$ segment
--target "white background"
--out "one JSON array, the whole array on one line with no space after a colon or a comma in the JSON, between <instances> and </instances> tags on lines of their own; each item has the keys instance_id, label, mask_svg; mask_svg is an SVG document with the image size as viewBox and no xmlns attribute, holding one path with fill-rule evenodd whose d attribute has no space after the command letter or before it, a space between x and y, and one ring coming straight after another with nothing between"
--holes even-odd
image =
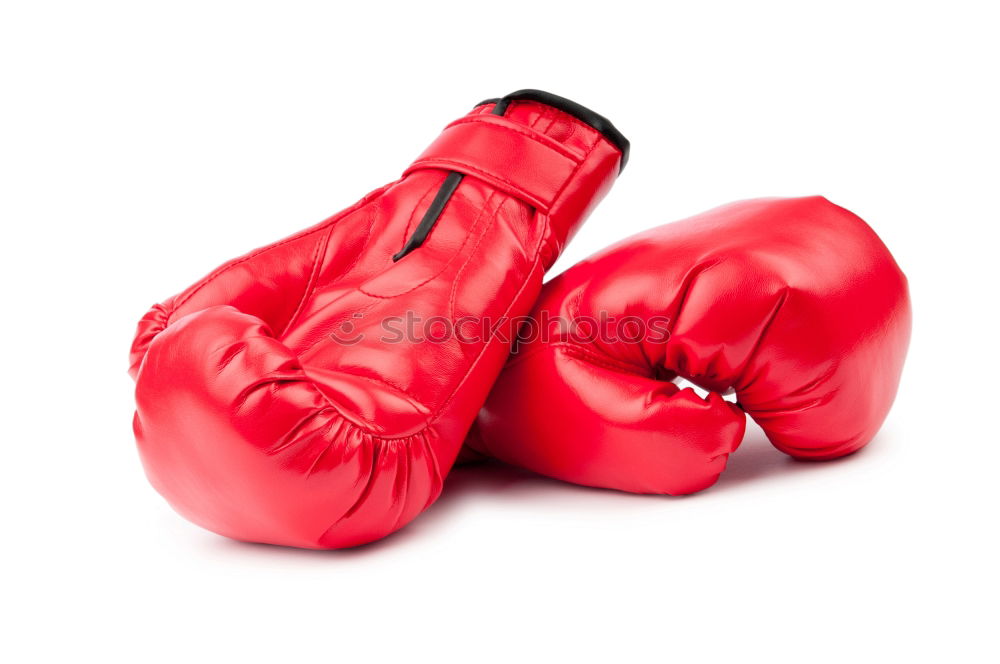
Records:
<instances>
[{"instance_id":1,"label":"white background","mask_svg":"<svg viewBox=\"0 0 1000 664\"><path fill-rule=\"evenodd\" d=\"M3 580L2 659L9 661L372 661L599 659L618 661L997 661L997 480L1000 440L995 423L998 189L998 22L992 2L545 3L485 0L439 3L7 2L0 11L0 218L2 225ZM125 361L135 322L151 304L181 289L223 261L318 221L397 175L450 122L480 100L526 87L543 88L579 101L612 119L634 144L631 164L556 267L556 271L623 236L739 198L821 193L870 221L910 278L915 314L913 343L896 407L872 446L854 457L826 464L792 463L752 431L716 487L688 499L641 497L564 485L500 467L459 470L434 508L402 532L374 545L346 552L317 553L230 542L182 521L145 482L131 436L132 387Z\"/></svg>"}]
</instances>

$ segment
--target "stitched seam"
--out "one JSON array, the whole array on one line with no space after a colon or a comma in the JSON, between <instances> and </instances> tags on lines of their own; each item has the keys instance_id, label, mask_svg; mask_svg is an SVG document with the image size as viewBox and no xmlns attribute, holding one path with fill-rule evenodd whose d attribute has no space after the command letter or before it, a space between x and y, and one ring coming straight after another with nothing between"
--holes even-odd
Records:
<instances>
[{"instance_id":1,"label":"stitched seam","mask_svg":"<svg viewBox=\"0 0 1000 664\"><path fill-rule=\"evenodd\" d=\"M621 149L600 131L586 124L574 116L559 109L552 108L553 114L562 116L570 121L569 125L571 128L570 136L577 134L581 128L585 128L592 134L594 143L591 148L587 153L588 156L599 143L603 142L621 154Z\"/></svg>"},{"instance_id":2,"label":"stitched seam","mask_svg":"<svg viewBox=\"0 0 1000 664\"><path fill-rule=\"evenodd\" d=\"M573 170L563 183L558 191L553 198L549 208L555 207L555 204L568 186L575 178L582 165L588 160L598 144L596 139L581 161L577 164Z\"/></svg>"},{"instance_id":3,"label":"stitched seam","mask_svg":"<svg viewBox=\"0 0 1000 664\"><path fill-rule=\"evenodd\" d=\"M544 106L542 108L542 112L537 115L530 125L530 128L534 130L539 123L542 118L548 116L552 107ZM542 133L544 136L544 130L538 133Z\"/></svg>"},{"instance_id":4,"label":"stitched seam","mask_svg":"<svg viewBox=\"0 0 1000 664\"><path fill-rule=\"evenodd\" d=\"M596 134L598 139L603 138L603 134L574 116L559 109L552 107L545 107L550 111L551 119L550 123L546 129L546 131L550 130L555 123L557 117L562 117L567 123L570 129L570 132L566 139L578 133L580 127L585 127L594 134Z\"/></svg>"},{"instance_id":5,"label":"stitched seam","mask_svg":"<svg viewBox=\"0 0 1000 664\"><path fill-rule=\"evenodd\" d=\"M347 267L342 270L333 278L326 279L324 283L328 284L336 280L345 278L359 263L364 255L374 229L376 219L373 213L368 220L365 238L351 263Z\"/></svg>"},{"instance_id":6,"label":"stitched seam","mask_svg":"<svg viewBox=\"0 0 1000 664\"><path fill-rule=\"evenodd\" d=\"M543 117L549 121L544 128L539 130L543 135L547 135L554 125L556 120L556 116L551 107L546 107L546 111ZM571 132L575 130L575 124L570 124Z\"/></svg>"},{"instance_id":7,"label":"stitched seam","mask_svg":"<svg viewBox=\"0 0 1000 664\"><path fill-rule=\"evenodd\" d=\"M258 256L282 246L320 232L339 222L352 213L375 202L384 192L402 180L402 178L373 192L350 207L335 215L315 228L306 230L273 244L257 250L233 263L220 268L211 274L200 284L174 305L166 322L169 326L171 316L182 306L207 285L232 269Z\"/></svg>"},{"instance_id":8,"label":"stitched seam","mask_svg":"<svg viewBox=\"0 0 1000 664\"><path fill-rule=\"evenodd\" d=\"M643 368L632 364L609 359L585 348L570 342L562 342L554 344L550 344L550 347L566 351L568 355L574 356L577 360L586 361L608 369L652 379L648 367Z\"/></svg>"},{"instance_id":9,"label":"stitched seam","mask_svg":"<svg viewBox=\"0 0 1000 664\"><path fill-rule=\"evenodd\" d=\"M307 283L300 300L288 322L283 327L281 333L276 335L276 338L281 338L290 328L304 309L307 301L312 292L318 276L320 268L320 257L325 251L333 231L332 227L322 240L317 243L317 247L313 259L313 265Z\"/></svg>"},{"instance_id":10,"label":"stitched seam","mask_svg":"<svg viewBox=\"0 0 1000 664\"><path fill-rule=\"evenodd\" d=\"M508 199L504 198L497 205L494 213L478 238L475 244L469 252L466 260L456 274L453 283L449 299L448 308L449 319L454 321L455 317L455 302L457 298L457 292L460 280L486 235L493 226L498 216L501 209ZM496 193L494 190L487 202L491 201Z\"/></svg>"},{"instance_id":11,"label":"stitched seam","mask_svg":"<svg viewBox=\"0 0 1000 664\"><path fill-rule=\"evenodd\" d=\"M494 189L482 207L479 208L478 214L461 246L453 254L447 263L436 273L404 292L389 296L384 296L371 293L359 287L357 290L367 296L381 300L389 300L409 293L421 287L439 276L455 261L456 257L460 256L462 250L476 230L482 217L490 206L490 202L497 193ZM303 356L307 354L316 346L320 343L326 340L325 334L300 352L298 356ZM421 404L420 400L407 394L409 396ZM405 394L407 393L400 388L396 388ZM494 217L498 210L494 210L493 215Z\"/></svg>"},{"instance_id":12,"label":"stitched seam","mask_svg":"<svg viewBox=\"0 0 1000 664\"><path fill-rule=\"evenodd\" d=\"M445 129L464 124L485 124L503 131L519 134L539 145L574 161L578 160L582 157L563 144L547 136L544 132L540 132L546 139L541 139L536 135L522 129L516 125L501 124L495 120L484 119L496 116L471 116L454 122ZM545 117L545 113L535 118L530 128L533 128L538 122Z\"/></svg>"},{"instance_id":13,"label":"stitched seam","mask_svg":"<svg viewBox=\"0 0 1000 664\"><path fill-rule=\"evenodd\" d=\"M505 184L517 194L528 202L538 202L547 208L552 206L552 202L558 197L558 193L549 202L541 196L533 194L514 182L465 162L454 159L434 157L416 161L407 172L412 171L416 167L424 166L433 168L443 164L460 167L454 170L467 169L484 177L488 182L491 180ZM571 179L583 162L574 166L569 177ZM568 183L568 178L557 191L561 193Z\"/></svg>"},{"instance_id":14,"label":"stitched seam","mask_svg":"<svg viewBox=\"0 0 1000 664\"><path fill-rule=\"evenodd\" d=\"M425 279L406 290L392 295L382 295L370 292L359 286L357 290L367 296L382 300L392 299L412 292L425 285L445 272L459 256L478 226L480 220L488 205L484 204L480 209L475 221L461 244L441 269ZM459 195L457 190L453 197ZM492 192L490 198L496 193Z\"/></svg>"},{"instance_id":15,"label":"stitched seam","mask_svg":"<svg viewBox=\"0 0 1000 664\"><path fill-rule=\"evenodd\" d=\"M495 331L488 339L461 379L439 408L428 420L427 428L431 426L442 414L469 377L475 368L481 361L490 345L496 338ZM544 240L542 237L536 244L534 253L535 257L527 273L529 277L541 264L540 249ZM524 292L531 280L526 278L504 311L502 315L507 316L511 308Z\"/></svg>"}]
</instances>

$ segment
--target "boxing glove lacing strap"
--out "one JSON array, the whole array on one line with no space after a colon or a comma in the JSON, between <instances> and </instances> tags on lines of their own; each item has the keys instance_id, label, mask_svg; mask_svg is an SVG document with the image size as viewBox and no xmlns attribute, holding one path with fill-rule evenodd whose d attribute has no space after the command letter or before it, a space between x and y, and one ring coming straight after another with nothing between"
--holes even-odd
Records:
<instances>
[{"instance_id":1,"label":"boxing glove lacing strap","mask_svg":"<svg viewBox=\"0 0 1000 664\"><path fill-rule=\"evenodd\" d=\"M526 133L517 133L508 126L483 122L472 124L482 116L470 116L449 126L438 140L408 169L407 173L422 168L457 166L487 180L539 209L546 210L581 158L554 141L544 143L540 134L534 137ZM531 176L548 180L534 184L523 172L520 178L513 174L507 180L497 173L500 169L480 166L468 155L451 156L450 152L463 143L476 144L476 137L491 132L504 132L507 140L517 137L525 146L525 161L530 161L531 154L556 161L556 168L538 168L542 164L535 164ZM619 173L627 161L629 152L629 142L607 119L570 100L540 90L522 90L500 98L482 102L476 106L494 103L491 116L504 116L511 102L515 100L533 101L547 105L572 115L600 132L622 152ZM393 262L401 259L424 243L444 209L467 173L449 168L449 173L420 221L400 251L393 256ZM519 171L519 164L507 164L510 170Z\"/></svg>"}]
</instances>

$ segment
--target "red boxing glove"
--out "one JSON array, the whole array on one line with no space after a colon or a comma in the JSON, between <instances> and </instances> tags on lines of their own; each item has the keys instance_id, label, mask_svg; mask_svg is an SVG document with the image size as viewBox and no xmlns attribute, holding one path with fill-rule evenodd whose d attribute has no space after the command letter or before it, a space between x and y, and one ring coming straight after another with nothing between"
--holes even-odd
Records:
<instances>
[{"instance_id":1,"label":"red boxing glove","mask_svg":"<svg viewBox=\"0 0 1000 664\"><path fill-rule=\"evenodd\" d=\"M528 90L483 103L451 125L405 172L401 179L371 193L354 206L305 231L225 264L196 284L153 309L141 320L131 353L131 373L136 381L135 435L149 481L181 515L208 529L235 539L311 548L340 548L376 540L405 525L438 498L444 478L511 347L492 329L477 337L468 330L478 322L525 315L540 291L542 276L590 209L605 195L627 157L628 142L603 117L556 95ZM408 321L416 321L420 336L403 332ZM462 334L455 328L471 321Z\"/></svg>"},{"instance_id":2,"label":"red boxing glove","mask_svg":"<svg viewBox=\"0 0 1000 664\"><path fill-rule=\"evenodd\" d=\"M855 452L876 435L895 397L910 335L911 316L906 279L879 238L860 218L820 197L742 201L634 236L576 265L546 285L533 311L534 329L522 328L522 337L532 334L508 362L480 415L468 444L478 451L555 478L583 484L642 493L686 494L713 485L745 433L745 409L779 450L801 459L828 459ZM679 376L711 391L706 400L670 381ZM740 408L719 396L735 389Z\"/></svg>"}]
</instances>

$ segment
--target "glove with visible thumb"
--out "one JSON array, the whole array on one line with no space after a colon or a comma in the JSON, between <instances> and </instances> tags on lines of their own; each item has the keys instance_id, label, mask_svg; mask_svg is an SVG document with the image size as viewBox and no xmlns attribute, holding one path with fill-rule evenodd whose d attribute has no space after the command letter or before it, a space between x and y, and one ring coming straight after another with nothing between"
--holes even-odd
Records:
<instances>
[{"instance_id":1,"label":"glove with visible thumb","mask_svg":"<svg viewBox=\"0 0 1000 664\"><path fill-rule=\"evenodd\" d=\"M135 437L149 481L181 515L210 530L235 539L312 548L337 548L370 542L404 526L433 502L511 346L497 333L431 340L398 333L403 320L433 321L454 328L460 321L497 320L525 315L541 289L541 279L578 225L609 189L627 156L628 143L604 118L564 98L528 89L484 103L450 125L401 177L317 226L226 263L205 278L151 310L141 321L131 350L131 373L136 381Z\"/></svg>"},{"instance_id":2,"label":"glove with visible thumb","mask_svg":"<svg viewBox=\"0 0 1000 664\"><path fill-rule=\"evenodd\" d=\"M497 381L467 442L472 449L542 474L580 484L644 493L687 494L713 485L742 438L748 413L778 449L799 459L830 459L854 452L869 442L879 429L894 400L910 337L911 313L906 279L883 243L860 218L820 197L793 199L762 199L735 203L636 235L584 260L545 285L520 344ZM709 391L706 399L673 383L680 376ZM735 390L736 405L721 397Z\"/></svg>"}]
</instances>

